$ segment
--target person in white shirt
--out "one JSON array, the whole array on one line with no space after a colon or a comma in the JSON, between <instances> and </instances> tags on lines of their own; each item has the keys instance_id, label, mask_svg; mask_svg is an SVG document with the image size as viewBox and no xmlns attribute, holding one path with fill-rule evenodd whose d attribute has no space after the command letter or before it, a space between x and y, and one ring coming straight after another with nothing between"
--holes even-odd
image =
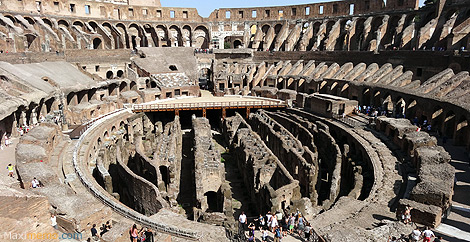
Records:
<instances>
[{"instance_id":1,"label":"person in white shirt","mask_svg":"<svg viewBox=\"0 0 470 242\"><path fill-rule=\"evenodd\" d=\"M241 226L243 229L244 230L246 230L247 220L247 218L243 210L239 217L239 221Z\"/></svg>"},{"instance_id":2,"label":"person in white shirt","mask_svg":"<svg viewBox=\"0 0 470 242\"><path fill-rule=\"evenodd\" d=\"M426 228L423 232L422 234L423 238L423 242L431 242L431 238L436 236L434 234L429 228L430 227L426 227Z\"/></svg>"},{"instance_id":3,"label":"person in white shirt","mask_svg":"<svg viewBox=\"0 0 470 242\"><path fill-rule=\"evenodd\" d=\"M40 187L40 182L35 178L37 177L34 177L31 183L31 188L36 188Z\"/></svg>"},{"instance_id":4,"label":"person in white shirt","mask_svg":"<svg viewBox=\"0 0 470 242\"><path fill-rule=\"evenodd\" d=\"M412 241L418 241L420 239L421 233L418 229L419 228L417 228L413 230L411 234L411 237Z\"/></svg>"},{"instance_id":5,"label":"person in white shirt","mask_svg":"<svg viewBox=\"0 0 470 242\"><path fill-rule=\"evenodd\" d=\"M272 220L272 215L270 211L268 211L268 213L266 215L266 219L268 230L271 226Z\"/></svg>"},{"instance_id":6,"label":"person in white shirt","mask_svg":"<svg viewBox=\"0 0 470 242\"><path fill-rule=\"evenodd\" d=\"M51 224L53 228L54 226L54 229L58 229L58 228L55 215L53 214L51 214Z\"/></svg>"}]
</instances>

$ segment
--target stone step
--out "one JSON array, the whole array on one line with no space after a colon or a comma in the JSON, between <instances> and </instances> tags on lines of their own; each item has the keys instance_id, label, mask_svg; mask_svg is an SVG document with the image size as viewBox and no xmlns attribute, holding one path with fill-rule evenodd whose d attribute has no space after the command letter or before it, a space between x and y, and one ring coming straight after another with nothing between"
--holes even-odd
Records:
<instances>
[{"instance_id":1,"label":"stone step","mask_svg":"<svg viewBox=\"0 0 470 242\"><path fill-rule=\"evenodd\" d=\"M450 237L455 237L453 238L459 239L465 241L470 241L470 233L459 229L453 226L443 223L441 223L435 230L441 233Z\"/></svg>"}]
</instances>

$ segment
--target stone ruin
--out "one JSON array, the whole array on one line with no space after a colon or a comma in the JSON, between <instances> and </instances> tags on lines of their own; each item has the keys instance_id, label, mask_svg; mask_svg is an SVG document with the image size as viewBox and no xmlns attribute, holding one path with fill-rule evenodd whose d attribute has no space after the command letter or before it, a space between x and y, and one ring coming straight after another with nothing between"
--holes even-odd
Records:
<instances>
[{"instance_id":1,"label":"stone ruin","mask_svg":"<svg viewBox=\"0 0 470 242\"><path fill-rule=\"evenodd\" d=\"M467 0L439 1L419 9L416 1L348 1L272 7L216 9L207 19L199 16L195 8L162 7L158 1L44 1L3 1L0 7L0 138L16 138L16 171L20 182L4 185L0 201L17 213L1 215L6 227L31 228L31 217L36 216L39 225L35 231L49 231L48 213L57 213L59 227L66 232L87 232L93 223L112 222L114 228L102 237L103 241L126 241L128 228L135 224L153 229L156 241L237 241L237 219L243 207L251 217L269 211L301 211L314 226L314 234L329 242L354 238L358 241L379 241L390 234L408 233L410 228L396 221L406 205L411 205L413 222L436 228L451 211L455 173L449 153L437 144L436 135L449 138L454 145L470 148L469 68L468 63L470 8ZM248 108L214 110L194 111L133 113L135 105L169 99L192 104L192 97L199 97L204 88L229 99L250 95L253 100L281 99L287 107L283 110ZM356 106L378 108L389 117L369 119L351 114ZM431 124L430 132L418 132L408 119ZM28 188L34 176L45 186L38 189ZM32 129L22 135L22 129Z\"/></svg>"}]
</instances>

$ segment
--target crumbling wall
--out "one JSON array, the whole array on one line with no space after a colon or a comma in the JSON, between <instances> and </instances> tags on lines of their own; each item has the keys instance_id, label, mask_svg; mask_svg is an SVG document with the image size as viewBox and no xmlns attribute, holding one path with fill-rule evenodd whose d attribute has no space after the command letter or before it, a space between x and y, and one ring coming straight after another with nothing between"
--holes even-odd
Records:
<instances>
[{"instance_id":1,"label":"crumbling wall","mask_svg":"<svg viewBox=\"0 0 470 242\"><path fill-rule=\"evenodd\" d=\"M233 134L233 138L231 138L231 149L236 156L239 170L242 171L243 179L245 184L249 189L250 196L257 207L258 211L270 211L274 212L289 205L293 201L301 198L299 182L294 179L280 161L263 142L259 135L254 132L249 124L238 114L237 115L226 119L224 125L227 130L229 130L228 134Z\"/></svg>"},{"instance_id":2,"label":"crumbling wall","mask_svg":"<svg viewBox=\"0 0 470 242\"><path fill-rule=\"evenodd\" d=\"M455 174L455 169L449 164L450 156L443 148L438 146L435 138L424 132L416 132L416 126L412 125L410 121L405 119L395 119L383 117L379 117L376 121L376 129L386 134L399 147L406 153L412 164L416 169L418 178L417 183L412 189L410 193L409 200L403 199L399 201L399 209L397 209L397 215L401 214L405 205L412 204L412 221L433 227L437 227L441 221L441 215L451 207Z\"/></svg>"},{"instance_id":3,"label":"crumbling wall","mask_svg":"<svg viewBox=\"0 0 470 242\"><path fill-rule=\"evenodd\" d=\"M180 183L182 152L182 133L180 121L178 116L175 116L174 121L168 123L163 126L159 120L156 124L156 131L157 135L156 140L156 148L153 155L153 163L155 167L158 167L157 171L159 184L158 183L159 190L165 191L170 200L172 206L177 206L177 198L179 193ZM168 177L169 183L165 184L164 180L160 171L160 167L168 170Z\"/></svg>"},{"instance_id":4,"label":"crumbling wall","mask_svg":"<svg viewBox=\"0 0 470 242\"><path fill-rule=\"evenodd\" d=\"M204 217L209 218L203 214L214 212L224 212L232 209L225 207L226 201L225 194L231 190L225 185L225 169L224 165L221 161L221 155L212 141L212 135L209 120L205 118L197 118L193 115L192 122L192 132L194 152L195 171L196 199L199 205L198 208ZM195 216L195 220L198 220L199 216Z\"/></svg>"},{"instance_id":5,"label":"crumbling wall","mask_svg":"<svg viewBox=\"0 0 470 242\"><path fill-rule=\"evenodd\" d=\"M272 118L271 119L265 111L261 110L254 114L250 114L249 122L254 131L255 131L270 149L279 159L294 178L299 181L301 192L303 197L309 197L316 205L317 199L315 188L317 182L318 170L314 168L317 161L317 155L311 151L307 146L303 146L301 142L286 129Z\"/></svg>"}]
</instances>

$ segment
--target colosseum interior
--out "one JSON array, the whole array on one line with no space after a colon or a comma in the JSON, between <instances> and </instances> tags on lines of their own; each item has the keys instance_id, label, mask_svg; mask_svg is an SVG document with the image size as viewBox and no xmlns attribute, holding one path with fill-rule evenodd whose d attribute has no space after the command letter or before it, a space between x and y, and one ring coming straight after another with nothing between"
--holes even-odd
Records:
<instances>
[{"instance_id":1,"label":"colosseum interior","mask_svg":"<svg viewBox=\"0 0 470 242\"><path fill-rule=\"evenodd\" d=\"M62 233L81 235L68 241L87 241L93 224L101 225L109 221L113 226L98 239L107 242L129 241L129 229L135 224L149 229L154 241L246 241L247 234L240 229L237 218L245 211L249 221L266 212L290 214L299 211L312 226L312 241L385 241L391 236L407 235L416 227L428 226L447 241L470 241L470 170L468 165L470 142L470 0L434 0L420 6L417 0L350 0L270 7L216 9L207 17L201 17L196 8L162 7L159 0L0 0L0 163L5 166L14 163L14 179L2 173L0 188L2 241L17 241L10 236ZM412 224L404 224L400 219L406 206L411 206ZM288 235L282 241L306 241L295 235ZM51 213L56 215L58 229L51 226ZM39 188L30 187L34 177L41 182ZM57 241L48 237L39 241Z\"/></svg>"}]
</instances>

